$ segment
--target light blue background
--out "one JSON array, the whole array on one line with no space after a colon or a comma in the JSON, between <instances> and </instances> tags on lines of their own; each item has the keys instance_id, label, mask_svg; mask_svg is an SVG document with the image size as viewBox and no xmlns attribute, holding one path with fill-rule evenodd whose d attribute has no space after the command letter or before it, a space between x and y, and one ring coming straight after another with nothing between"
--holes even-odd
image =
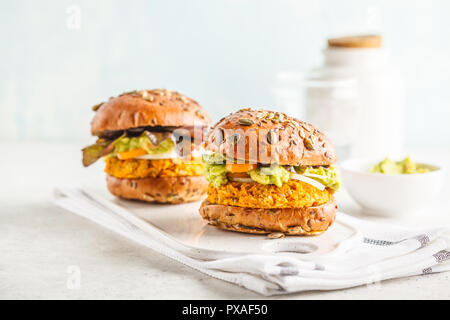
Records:
<instances>
[{"instance_id":1,"label":"light blue background","mask_svg":"<svg viewBox=\"0 0 450 320\"><path fill-rule=\"evenodd\" d=\"M241 106L273 106L274 99L270 91L277 71L305 71L321 63L321 53L327 37L344 34L377 31L382 32L392 53L392 59L404 73L407 87L407 144L412 145L450 145L450 18L450 1L350 1L238 0L134 1L2 1L0 13L1 27L0 120L0 139L89 141L89 122L93 115L91 106L121 92L135 89L164 87L179 91L199 101L211 114L215 120ZM80 10L80 28L73 28L73 8Z\"/></svg>"}]
</instances>

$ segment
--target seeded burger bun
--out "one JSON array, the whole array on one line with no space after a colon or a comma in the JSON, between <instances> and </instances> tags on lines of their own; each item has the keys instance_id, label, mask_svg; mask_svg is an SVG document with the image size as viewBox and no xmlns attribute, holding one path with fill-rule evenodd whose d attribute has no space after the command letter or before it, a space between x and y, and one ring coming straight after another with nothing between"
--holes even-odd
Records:
<instances>
[{"instance_id":1,"label":"seeded burger bun","mask_svg":"<svg viewBox=\"0 0 450 320\"><path fill-rule=\"evenodd\" d=\"M207 182L203 176L191 176L169 177L130 179L122 179L107 175L107 186L109 191L113 194L120 197L128 199L135 199L149 202L168 203L180 203L196 201L203 199L207 189Z\"/></svg>"},{"instance_id":2,"label":"seeded burger bun","mask_svg":"<svg viewBox=\"0 0 450 320\"><path fill-rule=\"evenodd\" d=\"M128 92L111 98L106 102L97 105L92 108L96 113L91 123L91 133L99 138L97 145L105 139L116 139L119 135L130 136L136 136L145 131L158 134L165 133L169 134L179 128L188 129L192 136L194 128L208 128L211 122L210 118L198 102L177 92L163 89L154 89ZM155 160L128 159L116 171L126 169L128 175L133 173L138 168L149 172L155 176L137 177L138 178L114 176L107 170L107 187L113 195L124 198L141 200L149 202L170 203L180 203L201 200L207 191L207 182L202 175L192 175L180 173L187 170L178 170L168 176L163 174L169 165L175 168L178 162L163 158ZM156 170L146 163L152 161L163 169Z\"/></svg>"},{"instance_id":3,"label":"seeded burger bun","mask_svg":"<svg viewBox=\"0 0 450 320\"><path fill-rule=\"evenodd\" d=\"M210 151L226 155L238 155L245 161L256 163L270 163L274 161L281 165L326 165L333 164L337 161L336 151L328 138L321 132L308 123L289 117L282 113L268 113L268 119L264 118L264 113L253 110L242 110L221 119L213 128L207 138L205 148ZM239 134L239 141L235 144L236 134ZM257 152L262 149L268 152ZM270 116L279 118L274 119Z\"/></svg>"},{"instance_id":4,"label":"seeded burger bun","mask_svg":"<svg viewBox=\"0 0 450 320\"><path fill-rule=\"evenodd\" d=\"M288 116L283 113L246 108L221 119L209 132L205 146L207 151L222 155L228 158L240 159L246 163L257 163L260 167L274 162L286 168L293 166L315 167L322 166L327 167L334 164L337 160L336 151L328 138L320 131L310 124ZM210 185L208 199L203 202L199 211L202 217L210 224L219 228L234 231L259 234L276 233L280 232L289 235L315 235L323 233L334 222L337 210L332 191L324 203L295 207L291 207L291 196L297 192L298 184L287 183L281 188L271 185L247 186L243 183L230 182L216 189ZM231 197L242 197L232 194L228 202L224 202L227 190L231 192L238 192L245 189L244 196L252 196L251 200L241 201L234 201ZM279 200L270 202L273 207L260 199L272 198L279 189ZM304 195L300 195L295 199L307 199L312 189L308 184ZM257 195L249 194L252 189L262 193ZM224 203L234 203L229 205Z\"/></svg>"},{"instance_id":5,"label":"seeded burger bun","mask_svg":"<svg viewBox=\"0 0 450 320\"><path fill-rule=\"evenodd\" d=\"M323 233L335 220L337 205L332 201L319 206L299 208L280 208L276 209L246 208L241 207L212 204L206 200L201 205L200 212L203 218L210 224L219 228L234 231L249 233L264 234L276 232L281 232L287 235L314 235Z\"/></svg>"}]
</instances>

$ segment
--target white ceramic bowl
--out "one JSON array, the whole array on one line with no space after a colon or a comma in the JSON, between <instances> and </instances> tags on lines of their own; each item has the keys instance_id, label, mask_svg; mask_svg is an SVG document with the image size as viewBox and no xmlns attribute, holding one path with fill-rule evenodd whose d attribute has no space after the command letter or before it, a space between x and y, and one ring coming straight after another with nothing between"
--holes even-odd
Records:
<instances>
[{"instance_id":1,"label":"white ceramic bowl","mask_svg":"<svg viewBox=\"0 0 450 320\"><path fill-rule=\"evenodd\" d=\"M444 184L444 171L442 167L424 162L420 162L429 168L433 171L427 173L419 174L403 174L393 175L374 173L369 172L370 168L379 161L366 159L352 159L343 162L339 167L341 171L344 186L350 195L356 202L362 206L364 213L381 216L395 216L413 213L422 211L428 207L432 207Z\"/></svg>"}]
</instances>

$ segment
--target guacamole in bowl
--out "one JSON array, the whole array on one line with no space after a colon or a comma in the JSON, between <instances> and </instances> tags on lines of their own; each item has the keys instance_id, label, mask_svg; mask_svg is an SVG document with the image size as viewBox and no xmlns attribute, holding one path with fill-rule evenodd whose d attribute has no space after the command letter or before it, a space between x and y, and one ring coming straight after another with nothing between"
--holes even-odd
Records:
<instances>
[{"instance_id":1,"label":"guacamole in bowl","mask_svg":"<svg viewBox=\"0 0 450 320\"><path fill-rule=\"evenodd\" d=\"M400 161L393 161L387 157L380 162L372 166L370 170L371 173L392 174L407 174L426 173L431 171L430 167L423 164L417 163L412 161L409 156Z\"/></svg>"},{"instance_id":2,"label":"guacamole in bowl","mask_svg":"<svg viewBox=\"0 0 450 320\"><path fill-rule=\"evenodd\" d=\"M349 194L361 207L364 214L381 216L385 217L406 216L431 209L434 204L440 201L439 196L445 181L445 169L440 165L432 164L427 161L416 163L408 157L401 161L394 161L387 158L377 164L377 159L349 159L340 164L344 188Z\"/></svg>"}]
</instances>

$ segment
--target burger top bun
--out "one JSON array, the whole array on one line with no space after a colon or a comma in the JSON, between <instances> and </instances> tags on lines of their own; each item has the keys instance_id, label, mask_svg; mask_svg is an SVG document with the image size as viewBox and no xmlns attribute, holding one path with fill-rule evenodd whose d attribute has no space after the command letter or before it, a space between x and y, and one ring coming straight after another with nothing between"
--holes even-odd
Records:
<instances>
[{"instance_id":1,"label":"burger top bun","mask_svg":"<svg viewBox=\"0 0 450 320\"><path fill-rule=\"evenodd\" d=\"M110 98L107 102L94 106L93 109L96 113L91 124L91 134L98 135L104 131L110 131L123 130L146 126L168 126L179 127L202 126L209 126L211 122L210 117L196 101L177 92L163 89L155 89L151 90L144 90L131 92L122 94L117 97Z\"/></svg>"},{"instance_id":2,"label":"burger top bun","mask_svg":"<svg viewBox=\"0 0 450 320\"><path fill-rule=\"evenodd\" d=\"M291 165L314 166L334 164L337 160L336 151L328 138L312 125L297 119L290 117L283 113L264 110L254 110L250 108L246 108L233 113L219 121L209 132L205 146L207 150L224 155L230 158L252 163L277 163L281 165Z\"/></svg>"}]
</instances>

